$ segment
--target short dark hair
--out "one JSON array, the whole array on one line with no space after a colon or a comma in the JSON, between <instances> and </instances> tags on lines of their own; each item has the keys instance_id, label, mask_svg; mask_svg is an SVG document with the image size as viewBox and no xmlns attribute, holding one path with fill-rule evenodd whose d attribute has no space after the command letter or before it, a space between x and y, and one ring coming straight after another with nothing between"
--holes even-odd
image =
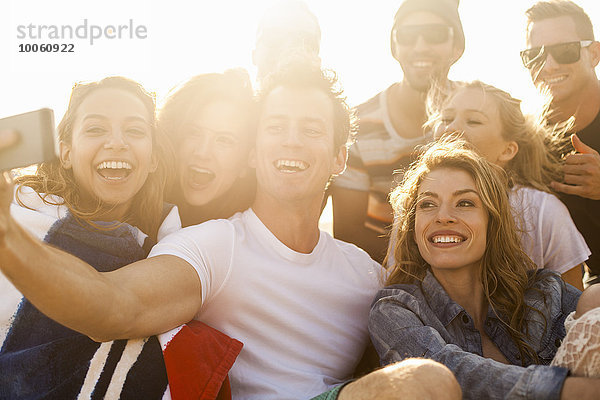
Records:
<instances>
[{"instance_id":1,"label":"short dark hair","mask_svg":"<svg viewBox=\"0 0 600 400\"><path fill-rule=\"evenodd\" d=\"M344 146L348 147L352 142L356 133L356 119L346 102L346 98L343 95L343 91L339 85L337 74L331 70L324 70L314 63L307 59L294 59L287 62L271 73L265 78L258 97L259 107L262 108L267 97L276 87L311 88L318 89L327 95L331 101L333 109L334 122L334 148L336 152L339 147Z\"/></svg>"},{"instance_id":2,"label":"short dark hair","mask_svg":"<svg viewBox=\"0 0 600 400\"><path fill-rule=\"evenodd\" d=\"M547 1L539 1L526 11L527 23L527 33L532 23L547 19L565 16L569 16L575 24L576 31L582 40L595 40L592 23L589 17L582 8L573 2L568 0L551 0Z\"/></svg>"}]
</instances>

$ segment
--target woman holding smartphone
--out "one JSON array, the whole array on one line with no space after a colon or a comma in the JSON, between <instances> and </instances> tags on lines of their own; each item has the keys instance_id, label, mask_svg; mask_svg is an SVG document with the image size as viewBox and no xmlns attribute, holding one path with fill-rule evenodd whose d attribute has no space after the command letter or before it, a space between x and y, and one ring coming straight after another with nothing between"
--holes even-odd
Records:
<instances>
[{"instance_id":1,"label":"woman holding smartphone","mask_svg":"<svg viewBox=\"0 0 600 400\"><path fill-rule=\"evenodd\" d=\"M154 98L136 82L120 77L110 77L97 82L75 85L67 110L58 127L60 159L40 164L36 174L18 177L11 213L18 222L41 240L85 260L99 270L111 271L145 257L151 246L157 239L181 227L176 210L165 210L163 203L164 191L170 157L168 143L156 128ZM100 397L116 393L126 397L160 398L165 391L167 379L160 346L156 338L112 342L100 344L47 318L24 298L10 324L4 327L0 357L0 398L59 398L66 399L92 395ZM121 375L127 381L114 383L113 376ZM20 294L14 290L15 298L20 300ZM4 302L9 293L2 293Z\"/></svg>"}]
</instances>

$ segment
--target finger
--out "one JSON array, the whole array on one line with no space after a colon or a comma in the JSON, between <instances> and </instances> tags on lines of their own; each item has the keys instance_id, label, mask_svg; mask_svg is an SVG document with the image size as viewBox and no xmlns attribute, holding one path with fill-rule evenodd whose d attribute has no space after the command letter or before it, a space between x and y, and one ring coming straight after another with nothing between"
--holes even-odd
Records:
<instances>
[{"instance_id":1,"label":"finger","mask_svg":"<svg viewBox=\"0 0 600 400\"><path fill-rule=\"evenodd\" d=\"M565 174L564 177L564 183L571 185L573 185L584 186L587 182L587 177L581 175L577 175Z\"/></svg>"},{"instance_id":2,"label":"finger","mask_svg":"<svg viewBox=\"0 0 600 400\"><path fill-rule=\"evenodd\" d=\"M14 131L6 130L0 130L0 150L9 147L13 145L18 141L19 137L18 133Z\"/></svg>"},{"instance_id":3,"label":"finger","mask_svg":"<svg viewBox=\"0 0 600 400\"><path fill-rule=\"evenodd\" d=\"M591 175L593 174L595 169L599 169L592 164L586 163L588 164L574 164L564 165L563 167L563 171L565 174L582 175Z\"/></svg>"},{"instance_id":4,"label":"finger","mask_svg":"<svg viewBox=\"0 0 600 400\"><path fill-rule=\"evenodd\" d=\"M571 141L574 148L578 153L587 154L593 154L598 155L599 153L594 149L582 142L576 134L571 135Z\"/></svg>"},{"instance_id":5,"label":"finger","mask_svg":"<svg viewBox=\"0 0 600 400\"><path fill-rule=\"evenodd\" d=\"M596 154L584 154L578 153L576 154L570 154L565 157L565 163L568 164L588 164L586 163L600 164L600 156Z\"/></svg>"},{"instance_id":6,"label":"finger","mask_svg":"<svg viewBox=\"0 0 600 400\"><path fill-rule=\"evenodd\" d=\"M551 186L555 191L564 193L569 194L577 195L581 196L583 193L583 187L570 185L557 182L553 182L552 181Z\"/></svg>"}]
</instances>

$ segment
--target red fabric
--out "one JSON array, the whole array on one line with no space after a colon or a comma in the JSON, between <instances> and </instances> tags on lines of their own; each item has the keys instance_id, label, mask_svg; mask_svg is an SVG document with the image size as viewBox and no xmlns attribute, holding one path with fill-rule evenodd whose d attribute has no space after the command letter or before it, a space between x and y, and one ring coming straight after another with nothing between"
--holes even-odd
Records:
<instances>
[{"instance_id":1,"label":"red fabric","mask_svg":"<svg viewBox=\"0 0 600 400\"><path fill-rule=\"evenodd\" d=\"M194 320L184 326L167 345L163 353L168 376L171 395L173 400L199 399L204 400L222 400L231 399L231 392L227 373L235 361L243 346L242 343L199 321Z\"/></svg>"}]
</instances>

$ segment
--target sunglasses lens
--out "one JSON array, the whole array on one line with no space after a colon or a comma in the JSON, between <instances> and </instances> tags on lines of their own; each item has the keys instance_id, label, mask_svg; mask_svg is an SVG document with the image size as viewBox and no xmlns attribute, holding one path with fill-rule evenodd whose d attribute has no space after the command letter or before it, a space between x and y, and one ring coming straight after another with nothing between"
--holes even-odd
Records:
<instances>
[{"instance_id":1,"label":"sunglasses lens","mask_svg":"<svg viewBox=\"0 0 600 400\"><path fill-rule=\"evenodd\" d=\"M406 46L416 44L418 37L421 36L429 44L441 44L446 42L450 35L450 27L442 24L429 24L427 25L401 26L396 28L396 40L398 44Z\"/></svg>"},{"instance_id":2,"label":"sunglasses lens","mask_svg":"<svg viewBox=\"0 0 600 400\"><path fill-rule=\"evenodd\" d=\"M570 43L564 43L548 47L548 51L552 56L557 63L562 64L571 64L577 62L580 58L580 52L581 46L579 42L572 42Z\"/></svg>"},{"instance_id":3,"label":"sunglasses lens","mask_svg":"<svg viewBox=\"0 0 600 400\"><path fill-rule=\"evenodd\" d=\"M419 35L420 34L418 30L414 29L416 27L406 26L402 27L398 27L396 31L396 39L399 45L414 45L416 42Z\"/></svg>"},{"instance_id":4,"label":"sunglasses lens","mask_svg":"<svg viewBox=\"0 0 600 400\"><path fill-rule=\"evenodd\" d=\"M449 27L442 25L432 25L427 29L422 32L424 38L427 43L432 44L439 44L444 43L448 40L449 36Z\"/></svg>"},{"instance_id":5,"label":"sunglasses lens","mask_svg":"<svg viewBox=\"0 0 600 400\"><path fill-rule=\"evenodd\" d=\"M545 60L545 56L541 52L541 47L538 47L529 49L520 52L521 58L523 63L526 68L532 68L541 62Z\"/></svg>"}]
</instances>

